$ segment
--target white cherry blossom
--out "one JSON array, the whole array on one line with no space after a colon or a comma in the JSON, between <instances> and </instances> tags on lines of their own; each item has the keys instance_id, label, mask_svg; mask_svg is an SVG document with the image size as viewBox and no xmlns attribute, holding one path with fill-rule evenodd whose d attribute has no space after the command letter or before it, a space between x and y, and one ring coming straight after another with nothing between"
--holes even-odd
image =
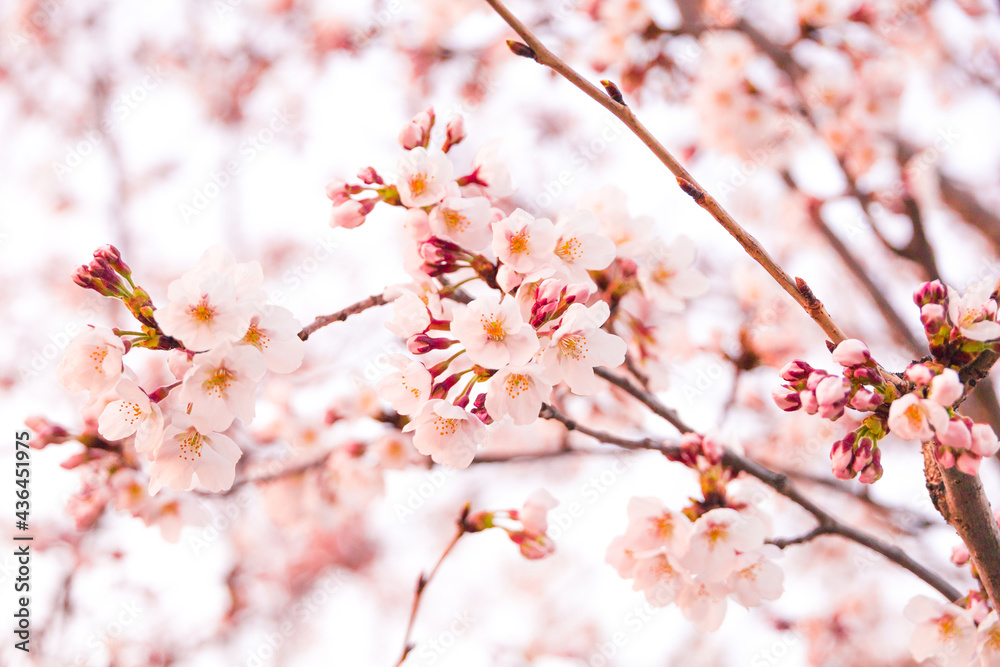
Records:
<instances>
[{"instance_id":1,"label":"white cherry blossom","mask_svg":"<svg viewBox=\"0 0 1000 667\"><path fill-rule=\"evenodd\" d=\"M162 413L158 405L152 402L147 394L132 379L122 378L114 390L120 398L107 404L98 419L98 431L102 436L111 440L119 440L134 433L135 437L134 445L137 452L149 452L159 445L163 437L164 421Z\"/></svg>"},{"instance_id":2,"label":"white cherry blossom","mask_svg":"<svg viewBox=\"0 0 1000 667\"><path fill-rule=\"evenodd\" d=\"M397 186L401 202L407 207L419 207L428 206L438 203L446 196L449 184L453 178L453 165L444 153L439 149L428 149L417 147L401 156L398 165L399 178Z\"/></svg>"},{"instance_id":3,"label":"white cherry blossom","mask_svg":"<svg viewBox=\"0 0 1000 667\"><path fill-rule=\"evenodd\" d=\"M501 301L492 293L473 300L465 307L455 307L450 331L466 349L469 357L473 362L488 368L497 369L509 364L523 364L530 360L540 346L535 330L523 320L516 301L510 296Z\"/></svg>"},{"instance_id":4,"label":"white cherry blossom","mask_svg":"<svg viewBox=\"0 0 1000 667\"><path fill-rule=\"evenodd\" d=\"M474 197L464 198L457 196L449 196L431 210L429 217L429 226L435 236L449 240L466 250L476 253L483 251L490 246L493 235L490 224L491 208L489 200L484 197Z\"/></svg>"},{"instance_id":5,"label":"white cherry blossom","mask_svg":"<svg viewBox=\"0 0 1000 667\"><path fill-rule=\"evenodd\" d=\"M276 373L291 373L300 367L305 351L305 342L299 338L298 333L302 328L301 324L288 309L268 304L258 313L252 315L250 324L240 344L261 353L265 361L267 369Z\"/></svg>"},{"instance_id":6,"label":"white cherry blossom","mask_svg":"<svg viewBox=\"0 0 1000 667\"><path fill-rule=\"evenodd\" d=\"M380 380L375 387L381 398L391 403L395 411L403 415L411 415L419 411L429 398L432 385L432 378L429 372L421 362L412 360L402 355L395 355L391 360L399 370L388 375Z\"/></svg>"},{"instance_id":7,"label":"white cherry blossom","mask_svg":"<svg viewBox=\"0 0 1000 667\"><path fill-rule=\"evenodd\" d=\"M919 595L910 600L904 609L905 616L916 625L910 640L910 649L915 660L920 661L931 658L937 657L943 667L967 667L976 652L976 628L971 615L967 610L950 603L934 600L925 596Z\"/></svg>"},{"instance_id":8,"label":"white cherry blossom","mask_svg":"<svg viewBox=\"0 0 1000 667\"><path fill-rule=\"evenodd\" d=\"M573 392L582 395L590 395L599 391L600 385L593 371L595 366L618 367L624 360L627 345L624 340L599 328L611 314L607 302L599 301L590 307L575 303L569 306L563 315L558 327L552 334L549 346L542 352L541 361L546 370L546 378L554 384L564 380Z\"/></svg>"},{"instance_id":9,"label":"white cherry blossom","mask_svg":"<svg viewBox=\"0 0 1000 667\"><path fill-rule=\"evenodd\" d=\"M197 486L211 492L219 492L231 488L235 478L235 466L242 454L240 448L227 436L207 430L198 429L188 415L180 414L175 417L171 425L167 427L161 445L156 449L150 474L149 493L154 496L163 486L176 490L190 490Z\"/></svg>"},{"instance_id":10,"label":"white cherry blossom","mask_svg":"<svg viewBox=\"0 0 1000 667\"><path fill-rule=\"evenodd\" d=\"M639 282L644 294L665 312L682 312L685 307L685 301L706 294L709 288L708 280L704 275L691 267L695 260L696 246L689 237L681 235L669 246L660 246L658 251L647 256L648 263L639 268L638 276Z\"/></svg>"},{"instance_id":11,"label":"white cherry blossom","mask_svg":"<svg viewBox=\"0 0 1000 667\"><path fill-rule=\"evenodd\" d=\"M492 250L501 262L511 270L524 274L539 274L553 271L555 243L557 238L554 225L549 219L543 218L536 219L524 210L516 209L511 215L493 224Z\"/></svg>"},{"instance_id":12,"label":"white cherry blossom","mask_svg":"<svg viewBox=\"0 0 1000 667\"><path fill-rule=\"evenodd\" d=\"M890 431L905 440L915 440L923 442L932 439L935 431L942 431L946 429L949 419L948 415L944 407L932 400L920 398L916 393L909 393L893 401L890 407L888 419L888 424Z\"/></svg>"},{"instance_id":13,"label":"white cherry blossom","mask_svg":"<svg viewBox=\"0 0 1000 667\"><path fill-rule=\"evenodd\" d=\"M124 343L111 329L103 327L94 327L89 325L73 338L67 346L65 353L57 368L57 376L60 383L70 391L89 390L94 396L104 393L115 387L122 375L122 358L125 353Z\"/></svg>"},{"instance_id":14,"label":"white cherry blossom","mask_svg":"<svg viewBox=\"0 0 1000 667\"><path fill-rule=\"evenodd\" d=\"M722 581L736 568L738 552L746 552L759 549L764 544L765 526L756 518L744 515L730 508L716 508L702 515L694 524L688 549L681 562L692 572L708 581Z\"/></svg>"},{"instance_id":15,"label":"white cherry blossom","mask_svg":"<svg viewBox=\"0 0 1000 667\"><path fill-rule=\"evenodd\" d=\"M234 346L224 343L205 353L195 357L194 365L187 373L180 388L179 397L181 401L192 404L190 416L193 424L201 431L223 431L229 427L235 417L239 417L246 425L251 422L255 413L254 402L257 384L266 371L266 363L262 355L247 346Z\"/></svg>"},{"instance_id":16,"label":"white cherry blossom","mask_svg":"<svg viewBox=\"0 0 1000 667\"><path fill-rule=\"evenodd\" d=\"M416 416L403 428L404 432L414 431L413 440L414 445L421 454L430 456L434 462L454 468L467 468L474 458L479 445L486 443L486 427L476 416L466 410L441 399L432 399L427 402Z\"/></svg>"},{"instance_id":17,"label":"white cherry blossom","mask_svg":"<svg viewBox=\"0 0 1000 667\"><path fill-rule=\"evenodd\" d=\"M954 288L948 286L948 317L952 324L957 327L963 336L972 340L981 341L986 341L1000 338L1000 323L996 323L997 304L991 297L993 282L989 280L984 280L969 286L965 293L961 297Z\"/></svg>"},{"instance_id":18,"label":"white cherry blossom","mask_svg":"<svg viewBox=\"0 0 1000 667\"><path fill-rule=\"evenodd\" d=\"M637 554L665 549L677 557L686 551L692 528L692 522L683 515L667 508L660 499L652 497L632 497L628 503L627 510L629 521L627 530L623 537L623 547Z\"/></svg>"},{"instance_id":19,"label":"white cherry blossom","mask_svg":"<svg viewBox=\"0 0 1000 667\"><path fill-rule=\"evenodd\" d=\"M765 600L777 600L783 592L784 571L774 561L781 553L780 549L772 544L765 544L761 548L739 554L732 574L727 578L733 590L732 596L739 604L747 608L759 606Z\"/></svg>"},{"instance_id":20,"label":"white cherry blossom","mask_svg":"<svg viewBox=\"0 0 1000 667\"><path fill-rule=\"evenodd\" d=\"M487 385L485 404L486 410L494 420L500 420L505 416L510 415L516 425L525 425L533 423L537 418L542 405L550 397L552 385L543 378L544 368L538 364L530 363L522 365L507 365L492 376Z\"/></svg>"},{"instance_id":21,"label":"white cherry blossom","mask_svg":"<svg viewBox=\"0 0 1000 667\"><path fill-rule=\"evenodd\" d=\"M598 232L598 221L592 214L586 211L578 211L561 218L555 227L557 238L554 249L556 274L565 278L567 282L593 284L588 271L606 269L614 259L616 251L614 242Z\"/></svg>"}]
</instances>

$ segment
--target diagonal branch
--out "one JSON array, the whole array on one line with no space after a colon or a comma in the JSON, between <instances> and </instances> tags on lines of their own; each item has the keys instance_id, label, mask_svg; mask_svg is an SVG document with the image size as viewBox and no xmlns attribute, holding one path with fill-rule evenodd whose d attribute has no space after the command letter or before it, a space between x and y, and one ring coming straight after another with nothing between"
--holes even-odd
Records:
<instances>
[{"instance_id":1,"label":"diagonal branch","mask_svg":"<svg viewBox=\"0 0 1000 667\"><path fill-rule=\"evenodd\" d=\"M310 324L302 329L298 335L300 339L304 341L308 339L310 335L319 329L335 322L343 321L352 316L370 308L386 304L387 302L383 294L378 294L361 301L332 314L318 317Z\"/></svg>"}]
</instances>

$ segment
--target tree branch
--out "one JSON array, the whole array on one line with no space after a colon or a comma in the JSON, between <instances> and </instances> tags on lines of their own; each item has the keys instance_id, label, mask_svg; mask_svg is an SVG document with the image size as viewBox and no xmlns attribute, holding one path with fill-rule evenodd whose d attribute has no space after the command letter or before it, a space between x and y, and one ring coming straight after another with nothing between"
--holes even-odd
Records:
<instances>
[{"instance_id":1,"label":"tree branch","mask_svg":"<svg viewBox=\"0 0 1000 667\"><path fill-rule=\"evenodd\" d=\"M319 329L335 322L343 321L353 315L373 307L383 305L387 302L383 294L378 294L361 301L332 314L318 317L310 324L302 329L298 334L299 338L304 341L308 339L310 335Z\"/></svg>"}]
</instances>

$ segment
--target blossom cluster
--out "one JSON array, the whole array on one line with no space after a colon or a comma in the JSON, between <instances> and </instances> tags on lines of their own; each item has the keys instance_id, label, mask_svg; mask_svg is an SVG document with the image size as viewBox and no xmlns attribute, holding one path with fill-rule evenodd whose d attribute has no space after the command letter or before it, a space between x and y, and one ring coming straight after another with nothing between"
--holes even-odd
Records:
<instances>
[{"instance_id":1,"label":"blossom cluster","mask_svg":"<svg viewBox=\"0 0 1000 667\"><path fill-rule=\"evenodd\" d=\"M600 389L595 367L616 367L624 361L627 344L611 331L610 291L594 279L614 263L631 262L618 297L632 290L674 312L683 309L684 301L708 290L703 276L689 266L694 262L694 246L687 238L637 266L629 257L641 255L653 221L635 221L619 212L613 197L594 198L590 205L554 219L535 216L520 208L506 214L495 202L514 192L510 173L496 157L496 145L489 145L476 155L471 172L459 177L447 151L466 138L460 116L448 122L442 148L430 147L435 114L429 107L404 126L398 138L404 149L393 184L369 167L358 173L363 186L334 180L326 189L334 205L330 225L351 228L362 224L378 202L406 208L403 226L411 240L403 263L414 282L389 289L394 315L387 328L407 341L407 350L419 359L397 356L397 370L378 382L378 393L408 420L402 430L412 432L415 448L438 463L462 469L469 465L489 435L488 425L508 417L516 425L531 424L560 382L578 395L592 395ZM458 286L477 281L468 292Z\"/></svg>"},{"instance_id":2,"label":"blossom cluster","mask_svg":"<svg viewBox=\"0 0 1000 667\"><path fill-rule=\"evenodd\" d=\"M886 431L883 411L878 410L885 402L886 396L893 397L893 387L882 379L866 345L857 339L849 339L840 343L832 352L833 360L844 368L842 375L835 375L813 367L801 360L793 360L780 371L781 378L787 383L772 391L772 396L779 407L786 411L802 409L809 414L817 414L832 421L839 419L848 407L860 412L872 413L860 427L833 445L831 453L833 475L841 479L851 479L858 475L861 482L872 483L882 477L881 454L877 443Z\"/></svg>"},{"instance_id":3,"label":"blossom cluster","mask_svg":"<svg viewBox=\"0 0 1000 667\"><path fill-rule=\"evenodd\" d=\"M554 553L555 545L552 539L547 535L548 524L547 513L558 505L558 501L545 489L539 489L529 496L521 510L482 511L471 515L463 521L464 532L479 532L492 528L499 528L505 531L512 542L518 545L521 553L526 559L535 560L544 558Z\"/></svg>"},{"instance_id":4,"label":"blossom cluster","mask_svg":"<svg viewBox=\"0 0 1000 667\"><path fill-rule=\"evenodd\" d=\"M686 618L702 632L712 632L719 628L724 619L730 598L746 608L760 606L764 600L777 600L782 593L784 573L774 560L780 553L778 547L765 543L766 527L762 519L729 507L719 507L705 512L693 522L686 515L671 510L655 497L633 497L628 504L628 525L624 534L614 539L607 550L607 560L623 578L634 580L633 589L643 592L649 603L660 607L676 603Z\"/></svg>"},{"instance_id":5,"label":"blossom cluster","mask_svg":"<svg viewBox=\"0 0 1000 667\"><path fill-rule=\"evenodd\" d=\"M85 412L96 416L98 434L111 442L133 437L134 450L151 461L149 491L153 495L164 486L180 491L198 487L215 492L232 487L236 464L243 452L226 433L236 419L248 425L254 417L256 388L266 372L290 373L302 362L304 347L298 336L300 325L288 310L269 303L262 288L263 272L258 262L238 263L228 250L218 245L206 251L195 267L168 285L166 306L155 309L146 292L132 283L130 271L112 246L95 252L95 262L77 271L77 283L123 300L140 322L142 331L133 332L90 326L72 340L57 370L60 382L71 391L88 390L90 397ZM176 382L152 391L143 390L135 373L123 364L123 358L133 346L169 350L167 364Z\"/></svg>"}]
</instances>

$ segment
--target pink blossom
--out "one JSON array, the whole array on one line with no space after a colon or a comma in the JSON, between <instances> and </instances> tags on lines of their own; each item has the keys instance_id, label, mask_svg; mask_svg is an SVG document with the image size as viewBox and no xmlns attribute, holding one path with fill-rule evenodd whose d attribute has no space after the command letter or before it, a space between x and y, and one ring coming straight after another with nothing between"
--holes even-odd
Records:
<instances>
[{"instance_id":1,"label":"pink blossom","mask_svg":"<svg viewBox=\"0 0 1000 667\"><path fill-rule=\"evenodd\" d=\"M972 434L968 425L961 418L954 418L949 420L946 427L936 433L937 439L941 444L952 449L959 450L967 450L971 447L972 441Z\"/></svg>"},{"instance_id":2,"label":"pink blossom","mask_svg":"<svg viewBox=\"0 0 1000 667\"><path fill-rule=\"evenodd\" d=\"M159 445L163 435L164 422L160 407L151 401L145 392L133 381L123 377L117 384L115 391L120 398L107 404L98 420L98 432L104 437L111 440L119 440L132 434L136 435L134 445L136 451L141 453L151 451Z\"/></svg>"},{"instance_id":3,"label":"pink blossom","mask_svg":"<svg viewBox=\"0 0 1000 667\"><path fill-rule=\"evenodd\" d=\"M255 413L254 404L257 384L266 371L266 362L262 355L247 346L232 346L226 342L205 353L197 356L194 364L185 376L179 392L180 401L193 404L190 414L191 422L202 432L221 431L229 427L235 417L239 417L245 425L251 422Z\"/></svg>"},{"instance_id":4,"label":"pink blossom","mask_svg":"<svg viewBox=\"0 0 1000 667\"><path fill-rule=\"evenodd\" d=\"M582 395L592 395L601 389L593 370L597 366L614 368L623 363L627 347L624 340L599 328L611 314L607 302L599 301L588 308L582 304L573 303L564 313L557 329L552 333L549 345L542 353L541 362L545 368L547 379L554 384L564 380L573 392Z\"/></svg>"},{"instance_id":5,"label":"pink blossom","mask_svg":"<svg viewBox=\"0 0 1000 667\"><path fill-rule=\"evenodd\" d=\"M907 379L920 386L924 386L929 385L936 376L927 366L921 363L910 365L905 372Z\"/></svg>"},{"instance_id":6,"label":"pink blossom","mask_svg":"<svg viewBox=\"0 0 1000 667\"><path fill-rule=\"evenodd\" d=\"M653 235L655 221L651 216L631 217L625 203L626 194L617 187L608 185L595 192L585 193L580 199L578 207L589 211L597 217L600 225L600 233L613 241L616 247L616 256L624 258L634 258L646 253Z\"/></svg>"},{"instance_id":7,"label":"pink blossom","mask_svg":"<svg viewBox=\"0 0 1000 667\"><path fill-rule=\"evenodd\" d=\"M568 283L592 284L588 271L606 269L614 259L616 250L614 242L598 232L598 220L588 211L578 211L561 218L555 227L557 238L554 248L556 273L564 277Z\"/></svg>"},{"instance_id":8,"label":"pink blossom","mask_svg":"<svg viewBox=\"0 0 1000 667\"><path fill-rule=\"evenodd\" d=\"M538 535L544 534L547 530L547 513L558 505L559 501L555 498L545 489L538 489L527 498L523 508L518 514L518 517L527 533Z\"/></svg>"},{"instance_id":9,"label":"pink blossom","mask_svg":"<svg viewBox=\"0 0 1000 667\"><path fill-rule=\"evenodd\" d=\"M942 602L920 595L911 599L904 609L905 616L916 625L910 640L910 649L915 660L920 661L935 657L939 658L943 667L967 667L976 650L976 629L971 616L967 610L950 603Z\"/></svg>"},{"instance_id":10,"label":"pink blossom","mask_svg":"<svg viewBox=\"0 0 1000 667\"><path fill-rule=\"evenodd\" d=\"M984 280L969 286L965 293L959 296L956 290L948 286L948 317L952 324L957 327L964 337L976 341L986 341L1000 338L1000 323L996 323L997 304L990 296L993 289L993 282L989 280Z\"/></svg>"},{"instance_id":11,"label":"pink blossom","mask_svg":"<svg viewBox=\"0 0 1000 667\"><path fill-rule=\"evenodd\" d=\"M547 269L550 274L553 269L555 244L557 239L555 227L551 221L545 218L536 219L522 209L516 209L512 214L493 225L492 251L503 264L522 274L538 273L541 278Z\"/></svg>"},{"instance_id":12,"label":"pink blossom","mask_svg":"<svg viewBox=\"0 0 1000 667\"><path fill-rule=\"evenodd\" d=\"M861 366L867 363L871 358L870 351L865 343L856 339L848 339L843 341L836 347L832 353L833 361L845 367Z\"/></svg>"},{"instance_id":13,"label":"pink blossom","mask_svg":"<svg viewBox=\"0 0 1000 667\"><path fill-rule=\"evenodd\" d=\"M759 606L765 600L777 600L783 592L784 573L780 567L772 561L780 556L781 551L776 545L766 544L759 549L739 554L733 573L730 577L733 590L732 596L741 605L747 608Z\"/></svg>"},{"instance_id":14,"label":"pink blossom","mask_svg":"<svg viewBox=\"0 0 1000 667\"><path fill-rule=\"evenodd\" d=\"M118 382L122 374L122 358L125 353L124 343L110 328L88 326L73 338L67 346L66 351L57 368L57 376L61 384L71 392L75 392L86 389L94 395L102 394L112 389Z\"/></svg>"},{"instance_id":15,"label":"pink blossom","mask_svg":"<svg viewBox=\"0 0 1000 667\"><path fill-rule=\"evenodd\" d=\"M737 564L737 553L759 549L764 543L764 526L758 519L740 514L735 510L727 508L712 509L700 517L694 525L688 550L681 562L693 573L709 581L720 581L726 578Z\"/></svg>"},{"instance_id":16,"label":"pink blossom","mask_svg":"<svg viewBox=\"0 0 1000 667\"><path fill-rule=\"evenodd\" d=\"M394 410L403 415L411 415L419 411L430 397L432 378L429 372L421 362L411 360L401 355L393 356L392 362L401 370L389 374L377 383L376 388L380 397L392 404Z\"/></svg>"},{"instance_id":17,"label":"pink blossom","mask_svg":"<svg viewBox=\"0 0 1000 667\"><path fill-rule=\"evenodd\" d=\"M472 361L488 368L498 369L508 364L520 365L530 360L540 346L534 329L523 321L515 300L509 296L501 302L495 294L491 293L474 300L466 306L456 308L450 330L464 347Z\"/></svg>"},{"instance_id":18,"label":"pink blossom","mask_svg":"<svg viewBox=\"0 0 1000 667\"><path fill-rule=\"evenodd\" d=\"M711 581L696 580L682 588L677 597L676 602L685 617L694 624L700 632L714 632L720 627L725 617L727 609L727 596L730 590L725 584Z\"/></svg>"},{"instance_id":19,"label":"pink blossom","mask_svg":"<svg viewBox=\"0 0 1000 667\"><path fill-rule=\"evenodd\" d=\"M635 569L638 562L634 556L634 552L624 547L624 536L618 536L611 541L606 552L605 561L614 567L619 576L626 579L634 577Z\"/></svg>"},{"instance_id":20,"label":"pink blossom","mask_svg":"<svg viewBox=\"0 0 1000 667\"><path fill-rule=\"evenodd\" d=\"M888 422L889 429L899 437L905 440L917 440L923 442L932 439L935 431L946 429L949 417L944 408L937 402L920 398L915 392L903 396L892 402L889 413Z\"/></svg>"},{"instance_id":21,"label":"pink blossom","mask_svg":"<svg viewBox=\"0 0 1000 667\"><path fill-rule=\"evenodd\" d=\"M371 205L361 201L350 199L342 203L337 204L332 208L329 220L329 227L336 228L353 229L358 227L365 222L367 214L371 209Z\"/></svg>"},{"instance_id":22,"label":"pink blossom","mask_svg":"<svg viewBox=\"0 0 1000 667\"><path fill-rule=\"evenodd\" d=\"M827 376L817 385L815 393L820 416L827 419L836 420L843 414L845 405L850 389L850 382L839 376Z\"/></svg>"},{"instance_id":23,"label":"pink blossom","mask_svg":"<svg viewBox=\"0 0 1000 667\"><path fill-rule=\"evenodd\" d=\"M970 447L973 453L985 458L994 456L1000 448L1000 443L996 434L991 426L987 424L974 424L971 429L972 441Z\"/></svg>"},{"instance_id":24,"label":"pink blossom","mask_svg":"<svg viewBox=\"0 0 1000 667\"><path fill-rule=\"evenodd\" d=\"M638 559L635 564L633 590L643 592L649 604L659 607L666 606L674 602L678 594L685 588L691 585L690 578L676 559L674 555L667 553L660 553Z\"/></svg>"},{"instance_id":25,"label":"pink blossom","mask_svg":"<svg viewBox=\"0 0 1000 667\"><path fill-rule=\"evenodd\" d=\"M687 549L692 529L692 523L687 517L666 507L660 499L652 497L633 497L629 500L627 508L629 523L621 545L629 551L638 554L659 551L665 549L676 556L683 554Z\"/></svg>"},{"instance_id":26,"label":"pink blossom","mask_svg":"<svg viewBox=\"0 0 1000 667\"><path fill-rule=\"evenodd\" d=\"M419 241L425 241L432 235L428 213L424 210L420 208L412 208L407 210L403 220L403 228L412 239Z\"/></svg>"},{"instance_id":27,"label":"pink blossom","mask_svg":"<svg viewBox=\"0 0 1000 667\"><path fill-rule=\"evenodd\" d=\"M422 147L417 147L400 157L398 165L399 179L397 186L401 202L408 207L420 207L433 205L441 201L447 195L447 188L453 177L453 165L439 148L430 150Z\"/></svg>"},{"instance_id":28,"label":"pink blossom","mask_svg":"<svg viewBox=\"0 0 1000 667\"><path fill-rule=\"evenodd\" d=\"M776 405L782 410L788 412L799 410L802 406L802 402L798 391L791 390L786 387L777 387L772 389L772 397Z\"/></svg>"},{"instance_id":29,"label":"pink blossom","mask_svg":"<svg viewBox=\"0 0 1000 667\"><path fill-rule=\"evenodd\" d=\"M530 363L522 365L508 365L499 370L490 380L487 386L485 406L490 416L495 420L499 420L509 414L516 425L529 425L537 420L542 404L548 399L553 387L543 376L544 368L538 364Z\"/></svg>"},{"instance_id":30,"label":"pink blossom","mask_svg":"<svg viewBox=\"0 0 1000 667\"><path fill-rule=\"evenodd\" d=\"M150 474L149 493L154 496L163 486L176 490L189 490L197 486L211 492L218 492L230 489L235 479L235 467L242 454L240 449L228 436L197 428L189 415L180 414L175 417L171 425L167 427L161 445L156 449Z\"/></svg>"},{"instance_id":31,"label":"pink blossom","mask_svg":"<svg viewBox=\"0 0 1000 667\"><path fill-rule=\"evenodd\" d=\"M437 236L451 241L466 250L477 254L490 246L493 236L490 224L490 201L484 197L463 198L458 196L446 197L446 198L431 210L429 217L429 226L432 233Z\"/></svg>"},{"instance_id":32,"label":"pink blossom","mask_svg":"<svg viewBox=\"0 0 1000 667\"><path fill-rule=\"evenodd\" d=\"M467 468L475 457L478 445L486 442L486 430L484 425L475 415L442 399L430 399L410 422L403 428L404 432L414 431L413 441L416 448L421 454L430 456L435 462L455 468Z\"/></svg>"},{"instance_id":33,"label":"pink blossom","mask_svg":"<svg viewBox=\"0 0 1000 667\"><path fill-rule=\"evenodd\" d=\"M649 256L649 264L641 267L638 274L639 282L644 294L662 310L671 313L678 313L684 310L686 301L703 295L708 292L709 286L707 278L695 269L691 268L695 260L696 248L693 241L682 234L675 241L658 252Z\"/></svg>"},{"instance_id":34,"label":"pink blossom","mask_svg":"<svg viewBox=\"0 0 1000 667\"><path fill-rule=\"evenodd\" d=\"M263 356L267 369L272 372L286 374L297 370L301 364L305 350L305 342L299 338L298 334L302 327L300 323L289 310L278 306L268 305L260 312L252 315L248 329L239 344L257 351Z\"/></svg>"},{"instance_id":35,"label":"pink blossom","mask_svg":"<svg viewBox=\"0 0 1000 667\"><path fill-rule=\"evenodd\" d=\"M928 393L928 399L933 401L944 407L949 407L955 403L964 393L964 387L959 377L958 373L954 369L946 368L943 372L932 379L930 385L930 389Z\"/></svg>"},{"instance_id":36,"label":"pink blossom","mask_svg":"<svg viewBox=\"0 0 1000 667\"><path fill-rule=\"evenodd\" d=\"M995 610L990 612L980 624L976 634L976 646L980 667L1000 667L1000 623L998 623L998 614Z\"/></svg>"},{"instance_id":37,"label":"pink blossom","mask_svg":"<svg viewBox=\"0 0 1000 667\"><path fill-rule=\"evenodd\" d=\"M473 163L478 181L484 184L490 196L497 198L509 197L516 190L509 169L499 158L499 151L503 141L498 138L483 145L474 157Z\"/></svg>"}]
</instances>

